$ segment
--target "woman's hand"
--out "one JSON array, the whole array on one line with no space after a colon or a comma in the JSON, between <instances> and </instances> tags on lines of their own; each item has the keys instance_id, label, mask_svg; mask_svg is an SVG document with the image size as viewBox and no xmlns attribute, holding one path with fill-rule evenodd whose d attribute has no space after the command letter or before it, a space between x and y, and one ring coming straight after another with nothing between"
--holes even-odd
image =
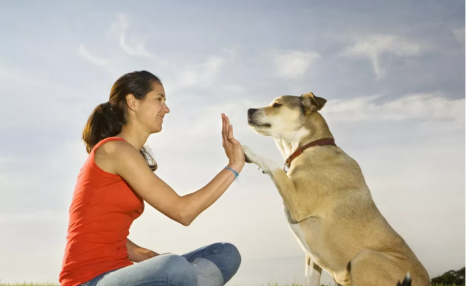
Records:
<instances>
[{"instance_id":1,"label":"woman's hand","mask_svg":"<svg viewBox=\"0 0 466 286\"><path fill-rule=\"evenodd\" d=\"M233 126L229 123L229 119L226 115L222 113L222 131L223 145L226 154L229 159L229 166L233 169L239 173L244 166L245 162L245 156L243 152L241 144L233 136Z\"/></svg>"}]
</instances>

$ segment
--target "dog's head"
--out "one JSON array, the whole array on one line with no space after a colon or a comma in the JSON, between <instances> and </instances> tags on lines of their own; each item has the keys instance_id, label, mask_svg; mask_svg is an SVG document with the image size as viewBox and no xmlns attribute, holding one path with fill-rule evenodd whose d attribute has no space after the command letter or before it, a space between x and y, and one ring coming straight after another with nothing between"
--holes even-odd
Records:
<instances>
[{"instance_id":1,"label":"dog's head","mask_svg":"<svg viewBox=\"0 0 466 286\"><path fill-rule=\"evenodd\" d=\"M265 136L271 136L283 138L287 133L297 131L306 122L309 115L322 109L326 102L324 98L317 97L311 92L298 96L284 95L274 99L268 106L256 109L252 108L248 110L248 125L255 131Z\"/></svg>"}]
</instances>

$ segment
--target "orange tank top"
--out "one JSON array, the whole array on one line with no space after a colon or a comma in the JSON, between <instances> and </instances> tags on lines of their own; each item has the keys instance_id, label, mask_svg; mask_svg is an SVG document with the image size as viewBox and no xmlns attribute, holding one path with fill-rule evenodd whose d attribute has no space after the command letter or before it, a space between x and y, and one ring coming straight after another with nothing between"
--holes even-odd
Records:
<instances>
[{"instance_id":1,"label":"orange tank top","mask_svg":"<svg viewBox=\"0 0 466 286\"><path fill-rule=\"evenodd\" d=\"M69 211L69 219L67 239L59 280L61 286L76 286L86 282L103 273L112 270L132 265L133 263L129 260L126 245L126 241L132 222L143 213L144 207L143 199L131 189L129 185L118 175L106 172L98 167L94 160L94 151L105 142L118 140L125 141L122 137L108 137L97 143L91 151L78 176Z\"/></svg>"}]
</instances>

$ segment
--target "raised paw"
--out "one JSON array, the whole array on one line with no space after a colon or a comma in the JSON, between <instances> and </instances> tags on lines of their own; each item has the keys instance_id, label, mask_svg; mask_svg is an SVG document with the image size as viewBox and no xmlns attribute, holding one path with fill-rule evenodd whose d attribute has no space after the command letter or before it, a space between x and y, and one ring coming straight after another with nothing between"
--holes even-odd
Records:
<instances>
[{"instance_id":1,"label":"raised paw","mask_svg":"<svg viewBox=\"0 0 466 286\"><path fill-rule=\"evenodd\" d=\"M248 163L255 163L255 158L256 160L257 155L253 153L253 151L248 147L244 145L242 145L243 152L245 155L245 162Z\"/></svg>"}]
</instances>

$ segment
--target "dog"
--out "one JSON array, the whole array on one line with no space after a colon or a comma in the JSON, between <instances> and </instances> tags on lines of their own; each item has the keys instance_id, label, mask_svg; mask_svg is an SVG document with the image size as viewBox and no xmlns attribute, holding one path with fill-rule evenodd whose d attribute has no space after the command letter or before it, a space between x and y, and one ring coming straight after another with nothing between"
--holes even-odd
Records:
<instances>
[{"instance_id":1,"label":"dog","mask_svg":"<svg viewBox=\"0 0 466 286\"><path fill-rule=\"evenodd\" d=\"M275 161L255 154L248 146L242 145L247 163L254 163L271 178L283 200L285 215L291 229L305 253L305 286L319 286L322 269L328 272L338 285L367 286L371 285L384 286L406 285L421 286L431 285L427 271L404 240L388 223L376 206L357 162L338 147L323 116L319 112L328 101L309 92L300 96L284 95L276 98L266 107L248 109L248 124L254 131L265 136L271 136L286 162L282 169Z\"/></svg>"}]
</instances>

